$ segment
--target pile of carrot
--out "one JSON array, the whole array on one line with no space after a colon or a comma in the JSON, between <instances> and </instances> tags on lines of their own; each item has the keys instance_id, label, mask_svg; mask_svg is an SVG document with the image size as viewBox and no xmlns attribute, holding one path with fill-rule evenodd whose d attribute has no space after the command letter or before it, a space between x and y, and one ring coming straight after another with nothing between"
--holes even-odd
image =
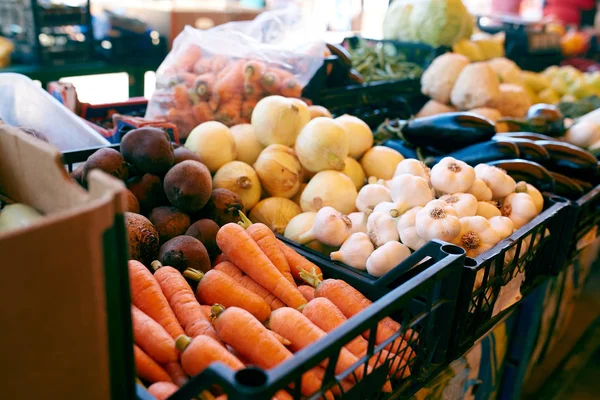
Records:
<instances>
[{"instance_id":1,"label":"pile of carrot","mask_svg":"<svg viewBox=\"0 0 600 400\"><path fill-rule=\"evenodd\" d=\"M248 59L234 59L220 55L206 55L199 46L191 45L184 50L180 51L177 58L171 66L161 72L166 76L159 78L159 84L152 100L160 104L164 113L163 118L177 125L180 134L184 139L193 128L204 122L215 120L223 123L228 126L249 122L253 110L258 101L265 96L278 94L287 97L301 97L302 87L296 79L293 73L281 67L258 60Z\"/></svg>"},{"instance_id":2,"label":"pile of carrot","mask_svg":"<svg viewBox=\"0 0 600 400\"><path fill-rule=\"evenodd\" d=\"M239 370L251 365L270 370L293 357L296 352L319 340L370 305L370 301L343 280L324 279L319 268L279 241L267 226L259 223L248 225L229 223L218 231L216 241L223 254L214 268L205 273L189 269L183 273L157 262L152 263L154 274L138 261L129 261L134 342L134 357L138 377L150 384L149 391L158 399L166 399L191 377L199 374L215 362L221 362L233 370ZM299 390L306 397L321 391L322 398L333 399L348 390L374 368L384 365L389 369L388 378L402 379L410 376L409 364L416 354L405 340L407 335L390 340L402 327L389 317L378 324L375 342L386 347L372 356L366 368L359 360L367 355L368 332L354 339L342 348L334 368L336 374L347 374L346 378L333 387L322 389L327 360L304 373ZM281 390L274 395L274 399L285 400L292 397L287 391ZM224 393L204 391L199 398L213 398ZM391 391L391 383L387 381L382 391ZM188 282L198 282L195 291Z\"/></svg>"}]
</instances>

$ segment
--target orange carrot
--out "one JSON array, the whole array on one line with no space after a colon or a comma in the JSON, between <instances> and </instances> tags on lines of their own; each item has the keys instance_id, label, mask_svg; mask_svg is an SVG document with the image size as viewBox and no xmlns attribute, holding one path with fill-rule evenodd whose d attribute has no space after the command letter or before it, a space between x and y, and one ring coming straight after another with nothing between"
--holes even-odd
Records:
<instances>
[{"instance_id":1,"label":"orange carrot","mask_svg":"<svg viewBox=\"0 0 600 400\"><path fill-rule=\"evenodd\" d=\"M221 106L226 103L236 95L241 95L243 88L244 81L243 70L243 61L238 60L234 62L232 66L228 72L222 76L218 76L213 89L213 96L217 96L221 105ZM241 107L241 100L240 102L240 109Z\"/></svg>"},{"instance_id":2,"label":"orange carrot","mask_svg":"<svg viewBox=\"0 0 600 400\"><path fill-rule=\"evenodd\" d=\"M193 338L183 335L176 340L177 348L182 352L181 357L181 364L185 372L190 376L194 376L202 372L213 362L221 362L234 370L242 369L246 366L223 346L211 338L203 335Z\"/></svg>"},{"instance_id":3,"label":"orange carrot","mask_svg":"<svg viewBox=\"0 0 600 400\"><path fill-rule=\"evenodd\" d=\"M166 363L178 360L178 352L175 346L175 342L164 329L163 327L132 304L131 308L132 312L132 321L134 341L137 345L153 359L160 363Z\"/></svg>"},{"instance_id":4,"label":"orange carrot","mask_svg":"<svg viewBox=\"0 0 600 400\"><path fill-rule=\"evenodd\" d=\"M354 386L353 383L346 379L345 379L340 382L340 381L330 389L333 394L336 398L342 397L342 395L350 390ZM322 366L318 366L313 369L318 377L323 380L325 376L325 370Z\"/></svg>"},{"instance_id":5,"label":"orange carrot","mask_svg":"<svg viewBox=\"0 0 600 400\"><path fill-rule=\"evenodd\" d=\"M194 66L194 72L199 75L201 75L207 73L212 72L212 59L210 58L202 58L196 62Z\"/></svg>"},{"instance_id":6,"label":"orange carrot","mask_svg":"<svg viewBox=\"0 0 600 400\"><path fill-rule=\"evenodd\" d=\"M302 96L302 86L297 82L295 78L289 78L284 80L280 88L282 96L298 98Z\"/></svg>"},{"instance_id":7,"label":"orange carrot","mask_svg":"<svg viewBox=\"0 0 600 400\"><path fill-rule=\"evenodd\" d=\"M195 118L195 122L198 124L213 120L214 119L214 115L212 110L208 103L202 100L200 103L194 105L192 108L193 113Z\"/></svg>"},{"instance_id":8,"label":"orange carrot","mask_svg":"<svg viewBox=\"0 0 600 400\"><path fill-rule=\"evenodd\" d=\"M373 303L365 297L357 290L342 280L330 279L326 279L318 285L315 291L315 297L325 297L328 299L340 309L346 318L350 318L359 313ZM391 343L386 346L386 350L393 354L402 354L402 358L409 359L414 357L414 352L402 338L398 337ZM391 329L384 323L379 321L375 342L380 345L398 331ZM362 334L367 340L369 335L368 331ZM410 330L405 333L404 337L413 333ZM388 316L383 319L391 319Z\"/></svg>"},{"instance_id":9,"label":"orange carrot","mask_svg":"<svg viewBox=\"0 0 600 400\"><path fill-rule=\"evenodd\" d=\"M311 301L303 308L302 313L321 329L326 332L330 332L347 321L347 319L341 311L328 299L324 297L317 297ZM404 360L391 354L385 349L378 354L374 354L368 362L373 368L386 362L388 358L393 359L389 368L394 374L403 372L404 377L410 376L410 371ZM368 348L368 342L362 336L358 336L344 346L358 358L366 356Z\"/></svg>"},{"instance_id":10,"label":"orange carrot","mask_svg":"<svg viewBox=\"0 0 600 400\"><path fill-rule=\"evenodd\" d=\"M211 306L207 305L200 305L201 309L202 315L206 317L209 321L210 320L211 314Z\"/></svg>"},{"instance_id":11,"label":"orange carrot","mask_svg":"<svg viewBox=\"0 0 600 400\"><path fill-rule=\"evenodd\" d=\"M243 92L245 98L248 99L257 101L261 98L263 94L263 90L262 87L259 82L253 81L252 82L248 82L244 83Z\"/></svg>"},{"instance_id":12,"label":"orange carrot","mask_svg":"<svg viewBox=\"0 0 600 400\"><path fill-rule=\"evenodd\" d=\"M234 93L229 99L220 102L217 112L215 114L215 120L219 121L228 126L236 125L239 121L241 110L242 105L243 97L241 93Z\"/></svg>"},{"instance_id":13,"label":"orange carrot","mask_svg":"<svg viewBox=\"0 0 600 400\"><path fill-rule=\"evenodd\" d=\"M268 331L279 341L285 346L287 346L291 345L291 342L282 336L275 332L271 330Z\"/></svg>"},{"instance_id":14,"label":"orange carrot","mask_svg":"<svg viewBox=\"0 0 600 400\"><path fill-rule=\"evenodd\" d=\"M161 267L159 262L154 262L153 267L157 268L154 277L158 283L163 293L184 330L187 335L193 337L203 334L206 334L214 339L219 340L217 335L210 323L210 319L203 314L201 307L189 285L179 271L171 267Z\"/></svg>"},{"instance_id":15,"label":"orange carrot","mask_svg":"<svg viewBox=\"0 0 600 400\"><path fill-rule=\"evenodd\" d=\"M214 326L222 340L232 347L251 363L261 368L270 369L293 357L292 353L281 343L255 318L248 312L240 308L232 307L225 309L219 305L213 306ZM310 370L302 376L301 391L305 396L309 396L320 390L322 382L316 375L314 371ZM330 392L327 397L332 398Z\"/></svg>"},{"instance_id":16,"label":"orange carrot","mask_svg":"<svg viewBox=\"0 0 600 400\"><path fill-rule=\"evenodd\" d=\"M298 281L304 281L314 287L322 280L322 272L320 268L299 254L294 250L278 240L279 246L287 260L290 267L290 271L294 279Z\"/></svg>"},{"instance_id":17,"label":"orange carrot","mask_svg":"<svg viewBox=\"0 0 600 400\"><path fill-rule=\"evenodd\" d=\"M268 324L270 329L280 334L291 342L290 347L295 353L326 336L326 333L315 325L305 316L299 311L289 307L286 307L273 311ZM349 351L343 346L340 351L335 370L336 374L341 374L354 366L359 360ZM357 366L353 374L349 376L352 381L363 379L364 370L362 366ZM326 361L321 365L326 368ZM372 370L368 366L367 373Z\"/></svg>"},{"instance_id":18,"label":"orange carrot","mask_svg":"<svg viewBox=\"0 0 600 400\"><path fill-rule=\"evenodd\" d=\"M167 372L150 357L142 350L138 346L134 344L134 357L136 372L137 376L152 383L161 381L172 382L172 381Z\"/></svg>"},{"instance_id":19,"label":"orange carrot","mask_svg":"<svg viewBox=\"0 0 600 400\"><path fill-rule=\"evenodd\" d=\"M217 74L225 69L232 64L232 63L231 59L227 56L221 55L216 55L212 57L211 62L211 69L214 74Z\"/></svg>"},{"instance_id":20,"label":"orange carrot","mask_svg":"<svg viewBox=\"0 0 600 400\"><path fill-rule=\"evenodd\" d=\"M224 261L214 267L214 269L223 272L229 276L244 287L255 293L265 300L272 310L286 306L285 304L271 293L242 272L232 263L228 261Z\"/></svg>"},{"instance_id":21,"label":"orange carrot","mask_svg":"<svg viewBox=\"0 0 600 400\"><path fill-rule=\"evenodd\" d=\"M234 264L264 288L268 290L290 307L297 308L306 303L306 301L295 285L288 281L273 264L245 229L234 223L228 223L219 230L216 237L218 246Z\"/></svg>"},{"instance_id":22,"label":"orange carrot","mask_svg":"<svg viewBox=\"0 0 600 400\"><path fill-rule=\"evenodd\" d=\"M155 278L145 266L139 262L134 260L130 260L128 265L132 303L142 311L157 322L174 338L184 333L184 332L169 304L167 299L161 290L161 287Z\"/></svg>"},{"instance_id":23,"label":"orange carrot","mask_svg":"<svg viewBox=\"0 0 600 400\"><path fill-rule=\"evenodd\" d=\"M196 76L194 73L186 72L180 72L178 75L178 80L183 83L186 87L190 88L194 87L194 84L196 80Z\"/></svg>"},{"instance_id":24,"label":"orange carrot","mask_svg":"<svg viewBox=\"0 0 600 400\"><path fill-rule=\"evenodd\" d=\"M248 311L258 319L263 322L269 317L271 310L265 300L253 292L245 288L223 272L213 269L204 274L202 272L189 269L183 273L187 278L199 281L196 291L197 298L204 304L213 304L217 303L222 304L226 307L241 307Z\"/></svg>"},{"instance_id":25,"label":"orange carrot","mask_svg":"<svg viewBox=\"0 0 600 400\"><path fill-rule=\"evenodd\" d=\"M315 290L314 287L312 287L308 285L299 285L298 288L305 298L307 302L309 302L314 299L314 294Z\"/></svg>"},{"instance_id":26,"label":"orange carrot","mask_svg":"<svg viewBox=\"0 0 600 400\"><path fill-rule=\"evenodd\" d=\"M171 362L164 365L166 371L172 380L176 385L180 387L184 385L190 379L186 373L179 362Z\"/></svg>"},{"instance_id":27,"label":"orange carrot","mask_svg":"<svg viewBox=\"0 0 600 400\"><path fill-rule=\"evenodd\" d=\"M290 271L290 267L285 256L279 247L278 240L272 230L264 224L260 223L252 223L244 214L240 212L240 216L242 220L239 224L246 229L252 239L257 243L260 248L285 278L296 287L294 279Z\"/></svg>"},{"instance_id":28,"label":"orange carrot","mask_svg":"<svg viewBox=\"0 0 600 400\"><path fill-rule=\"evenodd\" d=\"M202 56L202 51L200 47L192 44L183 50L180 50L177 58L176 65L179 70L192 71L195 65Z\"/></svg>"},{"instance_id":29,"label":"orange carrot","mask_svg":"<svg viewBox=\"0 0 600 400\"><path fill-rule=\"evenodd\" d=\"M227 257L223 254L221 253L216 257L214 261L213 266L215 266L222 262L227 261L228 261Z\"/></svg>"},{"instance_id":30,"label":"orange carrot","mask_svg":"<svg viewBox=\"0 0 600 400\"><path fill-rule=\"evenodd\" d=\"M188 88L184 85L180 84L173 87L173 98L175 103L175 107L179 110L189 108L191 107L191 103L188 92Z\"/></svg>"},{"instance_id":31,"label":"orange carrot","mask_svg":"<svg viewBox=\"0 0 600 400\"><path fill-rule=\"evenodd\" d=\"M194 82L194 91L201 99L206 100L212 93L216 78L214 74L210 73L207 73L197 76Z\"/></svg>"},{"instance_id":32,"label":"orange carrot","mask_svg":"<svg viewBox=\"0 0 600 400\"><path fill-rule=\"evenodd\" d=\"M156 400L166 400L171 396L179 389L178 386L170 382L156 382L147 389L148 393L152 395Z\"/></svg>"},{"instance_id":33,"label":"orange carrot","mask_svg":"<svg viewBox=\"0 0 600 400\"><path fill-rule=\"evenodd\" d=\"M243 102L242 103L240 114L241 118L245 118L250 119L252 115L252 113L259 99L255 98L251 97L253 98L245 98Z\"/></svg>"},{"instance_id":34,"label":"orange carrot","mask_svg":"<svg viewBox=\"0 0 600 400\"><path fill-rule=\"evenodd\" d=\"M255 82L259 81L261 77L266 70L266 66L264 62L257 60L249 60L244 63L243 71L246 82Z\"/></svg>"},{"instance_id":35,"label":"orange carrot","mask_svg":"<svg viewBox=\"0 0 600 400\"><path fill-rule=\"evenodd\" d=\"M281 81L278 75L272 71L268 70L262 76L259 82L261 86L265 93L269 95L273 95L278 94L281 85Z\"/></svg>"}]
</instances>

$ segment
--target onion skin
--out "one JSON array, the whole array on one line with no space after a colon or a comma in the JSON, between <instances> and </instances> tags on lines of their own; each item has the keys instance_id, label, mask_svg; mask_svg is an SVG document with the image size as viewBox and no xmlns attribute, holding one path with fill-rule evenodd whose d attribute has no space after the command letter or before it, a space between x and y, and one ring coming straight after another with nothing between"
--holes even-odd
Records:
<instances>
[{"instance_id":1,"label":"onion skin","mask_svg":"<svg viewBox=\"0 0 600 400\"><path fill-rule=\"evenodd\" d=\"M274 144L280 144L288 146L293 146L300 131L308 121L310 117L306 104L297 99L289 99L282 96L269 96L260 100L254 108L251 119L252 126L254 127L257 140L265 147Z\"/></svg>"},{"instance_id":2,"label":"onion skin","mask_svg":"<svg viewBox=\"0 0 600 400\"><path fill-rule=\"evenodd\" d=\"M309 182L301 195L300 204L304 212L313 211L317 211L323 207L330 206L342 213L347 215L353 212L356 208L355 204L358 193L354 184L350 178L338 171L327 170L317 173Z\"/></svg>"},{"instance_id":3,"label":"onion skin","mask_svg":"<svg viewBox=\"0 0 600 400\"><path fill-rule=\"evenodd\" d=\"M213 178L213 189L227 189L237 194L241 199L245 210L250 210L260 200L261 194L261 184L257 174L251 166L239 161L233 161L226 164L219 169Z\"/></svg>"},{"instance_id":4,"label":"onion skin","mask_svg":"<svg viewBox=\"0 0 600 400\"><path fill-rule=\"evenodd\" d=\"M341 125L330 118L319 117L310 121L302 130L298 136L295 146L296 152L299 159L303 166L309 171L314 172L318 172L326 170L335 170L340 171L345 168L345 160L348 155L348 140L345 129Z\"/></svg>"},{"instance_id":5,"label":"onion skin","mask_svg":"<svg viewBox=\"0 0 600 400\"><path fill-rule=\"evenodd\" d=\"M302 182L303 169L294 151L289 147L282 145L271 145L262 151L255 163L254 167L260 179L264 190L271 196L289 198L293 197L298 191Z\"/></svg>"},{"instance_id":6,"label":"onion skin","mask_svg":"<svg viewBox=\"0 0 600 400\"><path fill-rule=\"evenodd\" d=\"M278 197L270 197L259 202L251 211L249 217L252 222L257 223L262 223L266 225L274 232L278 234L283 234L290 220L296 216L302 213L302 211L298 205L289 199Z\"/></svg>"}]
</instances>

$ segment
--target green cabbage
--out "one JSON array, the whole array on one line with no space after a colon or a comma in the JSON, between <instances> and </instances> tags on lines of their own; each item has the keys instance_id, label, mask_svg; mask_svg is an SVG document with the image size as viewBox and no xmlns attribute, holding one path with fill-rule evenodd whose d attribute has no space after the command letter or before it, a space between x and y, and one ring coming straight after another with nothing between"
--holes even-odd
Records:
<instances>
[{"instance_id":1,"label":"green cabbage","mask_svg":"<svg viewBox=\"0 0 600 400\"><path fill-rule=\"evenodd\" d=\"M462 39L469 38L472 33L474 23L473 18L460 0L397 0L392 3L386 14L383 25L384 38L412 42L422 42L436 47L443 46L449 46Z\"/></svg>"}]
</instances>

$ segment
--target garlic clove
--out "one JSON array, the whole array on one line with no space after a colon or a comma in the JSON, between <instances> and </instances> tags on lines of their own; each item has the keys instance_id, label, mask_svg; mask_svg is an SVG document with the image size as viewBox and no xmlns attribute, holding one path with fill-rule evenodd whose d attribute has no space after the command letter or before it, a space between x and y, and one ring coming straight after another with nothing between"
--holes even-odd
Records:
<instances>
[{"instance_id":1,"label":"garlic clove","mask_svg":"<svg viewBox=\"0 0 600 400\"><path fill-rule=\"evenodd\" d=\"M459 218L476 215L478 203L476 197L471 194L465 193L457 193L441 196L439 200L443 200L450 205L457 211Z\"/></svg>"},{"instance_id":2,"label":"garlic clove","mask_svg":"<svg viewBox=\"0 0 600 400\"><path fill-rule=\"evenodd\" d=\"M431 179L431 183L437 191L445 193L464 193L470 188L474 181L476 176L474 168L462 161L449 157L445 157L432 168L430 173Z\"/></svg>"},{"instance_id":3,"label":"garlic clove","mask_svg":"<svg viewBox=\"0 0 600 400\"><path fill-rule=\"evenodd\" d=\"M317 213L311 230L298 236L298 243L303 244L316 240L328 246L339 246L349 237L352 224L351 220L345 215L331 207L322 207Z\"/></svg>"},{"instance_id":4,"label":"garlic clove","mask_svg":"<svg viewBox=\"0 0 600 400\"><path fill-rule=\"evenodd\" d=\"M406 246L396 241L386 243L375 250L373 252L367 260L366 265L366 269L369 274L376 277L381 277L394 268L411 255L410 249Z\"/></svg>"},{"instance_id":5,"label":"garlic clove","mask_svg":"<svg viewBox=\"0 0 600 400\"><path fill-rule=\"evenodd\" d=\"M359 232L367 233L367 221L368 217L366 213L362 212L355 212L348 215L348 217L352 224L350 231L351 231L351 234Z\"/></svg>"},{"instance_id":6,"label":"garlic clove","mask_svg":"<svg viewBox=\"0 0 600 400\"><path fill-rule=\"evenodd\" d=\"M442 200L432 200L422 209L417 213L415 221L415 226L420 237L428 241L434 239L444 240L449 242L453 240L460 231L460 222L456 210L452 207Z\"/></svg>"},{"instance_id":7,"label":"garlic clove","mask_svg":"<svg viewBox=\"0 0 600 400\"><path fill-rule=\"evenodd\" d=\"M365 270L367 260L374 250L374 247L368 235L362 232L354 233L348 237L339 250L331 253L330 256L332 260L342 262L354 268L361 270Z\"/></svg>"},{"instance_id":8,"label":"garlic clove","mask_svg":"<svg viewBox=\"0 0 600 400\"><path fill-rule=\"evenodd\" d=\"M396 226L396 219L389 214L378 212L374 212L369 215L367 223L367 232L371 240L375 247L379 247L388 242L399 241L399 235Z\"/></svg>"},{"instance_id":9,"label":"garlic clove","mask_svg":"<svg viewBox=\"0 0 600 400\"><path fill-rule=\"evenodd\" d=\"M511 219L506 217L500 216L496 216L489 219L490 224L493 229L497 232L501 240L507 238L513 233L514 229L514 224Z\"/></svg>"},{"instance_id":10,"label":"garlic clove","mask_svg":"<svg viewBox=\"0 0 600 400\"><path fill-rule=\"evenodd\" d=\"M394 177L406 174L420 177L428 181L430 180L430 169L421 161L414 159L404 159L398 164L394 173Z\"/></svg>"},{"instance_id":11,"label":"garlic clove","mask_svg":"<svg viewBox=\"0 0 600 400\"><path fill-rule=\"evenodd\" d=\"M383 202L391 202L391 195L390 191L387 187L377 184L368 184L361 188L356 199L356 207L359 211L368 212L372 211L377 205Z\"/></svg>"}]
</instances>

